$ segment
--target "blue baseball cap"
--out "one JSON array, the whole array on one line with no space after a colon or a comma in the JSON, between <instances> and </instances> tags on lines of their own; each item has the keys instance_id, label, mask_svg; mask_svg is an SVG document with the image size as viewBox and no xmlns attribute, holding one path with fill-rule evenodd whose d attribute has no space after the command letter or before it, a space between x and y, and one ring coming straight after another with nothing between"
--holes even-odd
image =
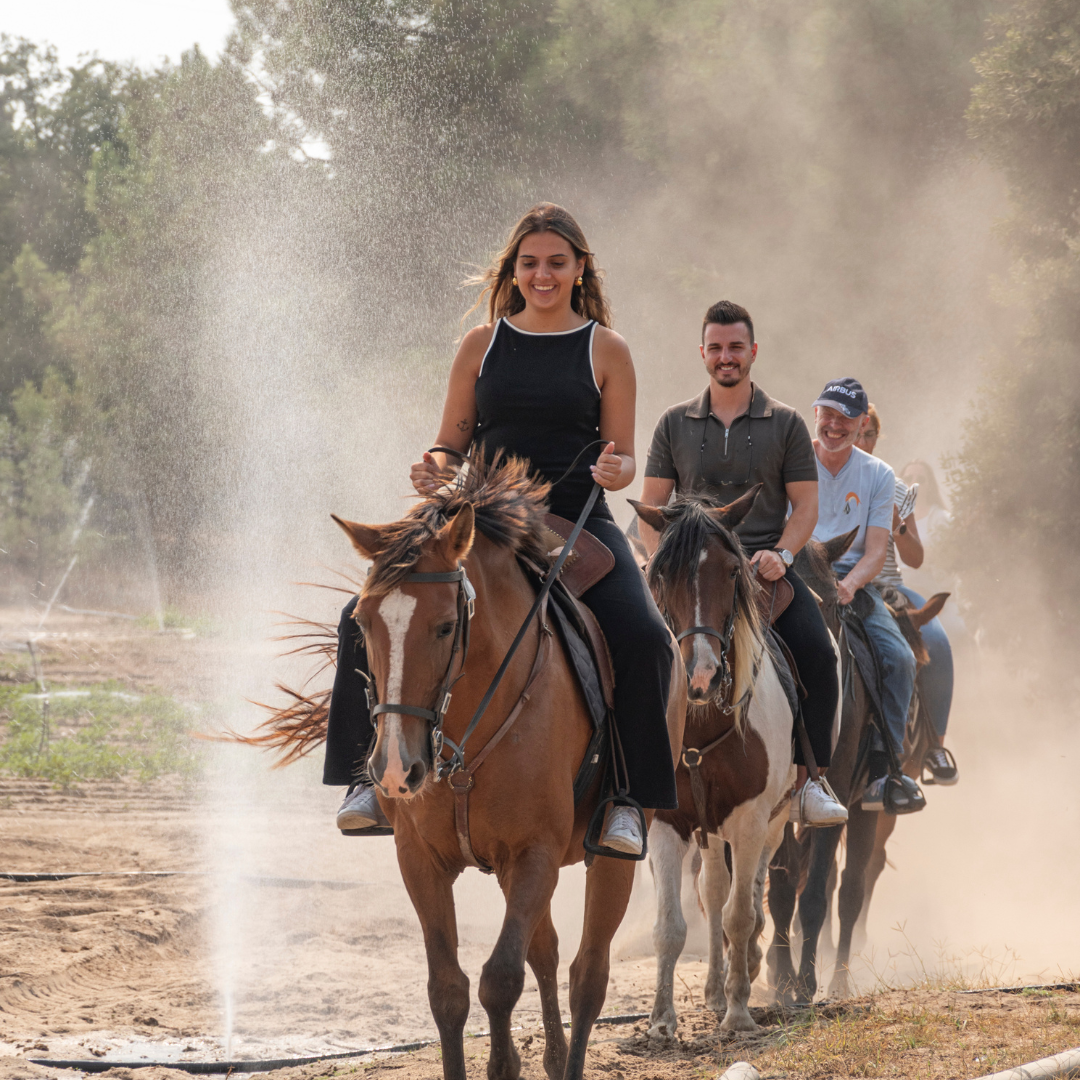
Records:
<instances>
[{"instance_id":1,"label":"blue baseball cap","mask_svg":"<svg viewBox=\"0 0 1080 1080\"><path fill-rule=\"evenodd\" d=\"M854 418L868 413L869 404L867 395L860 382L853 378L845 377L830 381L820 395L813 403L813 407L822 406L833 408L849 418Z\"/></svg>"}]
</instances>

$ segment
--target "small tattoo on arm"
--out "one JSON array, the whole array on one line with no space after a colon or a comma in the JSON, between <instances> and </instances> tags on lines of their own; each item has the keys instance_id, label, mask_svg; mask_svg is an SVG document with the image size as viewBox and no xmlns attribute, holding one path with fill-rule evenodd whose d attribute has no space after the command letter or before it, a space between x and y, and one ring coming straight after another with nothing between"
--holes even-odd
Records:
<instances>
[{"instance_id":1,"label":"small tattoo on arm","mask_svg":"<svg viewBox=\"0 0 1080 1080\"><path fill-rule=\"evenodd\" d=\"M468 430L470 426L470 422L466 419L462 419L456 426L460 431L464 432Z\"/></svg>"}]
</instances>

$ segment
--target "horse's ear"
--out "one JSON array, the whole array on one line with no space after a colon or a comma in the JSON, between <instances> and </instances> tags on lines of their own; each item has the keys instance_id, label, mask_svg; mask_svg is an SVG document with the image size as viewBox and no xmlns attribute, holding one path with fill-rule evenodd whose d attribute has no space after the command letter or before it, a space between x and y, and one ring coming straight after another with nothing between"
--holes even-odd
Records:
<instances>
[{"instance_id":1,"label":"horse's ear","mask_svg":"<svg viewBox=\"0 0 1080 1080\"><path fill-rule=\"evenodd\" d=\"M750 511L764 484L758 483L742 496L726 506L709 510L708 514L727 529L733 529L742 522Z\"/></svg>"},{"instance_id":2,"label":"horse's ear","mask_svg":"<svg viewBox=\"0 0 1080 1080\"><path fill-rule=\"evenodd\" d=\"M848 533L840 535L822 543L825 557L830 565L834 563L846 553L854 541L858 533L858 527Z\"/></svg>"},{"instance_id":3,"label":"horse's ear","mask_svg":"<svg viewBox=\"0 0 1080 1080\"><path fill-rule=\"evenodd\" d=\"M947 600L951 594L947 593L939 593L932 596L920 609L911 609L907 612L913 624L916 628L920 629L940 614Z\"/></svg>"},{"instance_id":4,"label":"horse's ear","mask_svg":"<svg viewBox=\"0 0 1080 1080\"><path fill-rule=\"evenodd\" d=\"M638 517L657 532L662 533L668 525L668 521L663 512L662 508L656 506L645 504L633 499L626 499L634 509Z\"/></svg>"},{"instance_id":5,"label":"horse's ear","mask_svg":"<svg viewBox=\"0 0 1080 1080\"><path fill-rule=\"evenodd\" d=\"M460 510L440 531L438 541L443 553L449 561L455 562L467 556L473 544L475 533L475 513L471 503L464 503Z\"/></svg>"},{"instance_id":6,"label":"horse's ear","mask_svg":"<svg viewBox=\"0 0 1080 1080\"><path fill-rule=\"evenodd\" d=\"M382 551L385 544L382 532L384 526L375 526L362 524L342 519L331 513L333 519L349 537L354 547L364 558L372 560Z\"/></svg>"}]
</instances>

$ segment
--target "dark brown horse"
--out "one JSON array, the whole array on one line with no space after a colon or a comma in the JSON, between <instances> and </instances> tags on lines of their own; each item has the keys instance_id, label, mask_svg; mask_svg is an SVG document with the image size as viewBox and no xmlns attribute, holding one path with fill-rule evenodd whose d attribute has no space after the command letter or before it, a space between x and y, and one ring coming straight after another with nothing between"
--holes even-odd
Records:
<instances>
[{"instance_id":1,"label":"dark brown horse","mask_svg":"<svg viewBox=\"0 0 1080 1080\"><path fill-rule=\"evenodd\" d=\"M338 521L362 556L373 561L356 609L379 702L396 704L377 716L377 737L367 765L394 833L401 873L422 925L428 961L430 1006L439 1031L445 1080L465 1080L463 1031L469 1009L469 981L458 962L453 882L467 865L460 838L460 811L451 782L469 781L466 833L475 859L493 870L505 895L506 911L498 941L480 976L479 997L488 1014L491 1033L489 1080L517 1080L521 1064L511 1036L511 1013L522 992L527 959L539 983L545 1034L544 1067L551 1080L581 1080L589 1034L606 998L610 942L625 913L634 878L634 863L598 856L587 870L583 937L570 971L571 1038L567 1046L558 1003L558 945L549 905L561 868L582 860L585 829L598 797L599 784L575 807L572 786L593 732L588 710L558 638L540 618L535 620L467 748L466 761L476 771L439 781L436 766L448 756L433 749L432 724L423 714L438 708L449 678L455 684L442 729L448 746L457 744L533 603L535 590L519 560L548 564L542 530L547 486L528 479L527 464L513 459L496 469L475 464L461 479L424 499L401 521L380 526ZM668 726L674 761L681 746L686 694L682 660L673 642ZM462 665L461 634L463 569L476 594L466 658ZM285 710L276 744L288 754L291 733L311 744L312 726L297 725L295 710ZM510 729L502 727L514 709L519 712Z\"/></svg>"},{"instance_id":2,"label":"dark brown horse","mask_svg":"<svg viewBox=\"0 0 1080 1080\"><path fill-rule=\"evenodd\" d=\"M852 936L864 904L868 868L874 849L879 817L886 816L862 808L860 800L867 776L859 767L860 748L872 719L872 701L856 665L844 654L842 717L840 734L828 776L837 798L849 808L848 825L810 830L798 841L789 827L770 872L769 905L775 933L768 955L770 983L779 999L811 1002L817 990L816 956L819 936L827 913L837 848L843 829L847 830L846 858L837 901L840 926L836 966L829 996L844 996L850 992L849 966ZM845 553L857 533L853 532L822 543L810 541L799 554L795 566L805 582L821 599L823 614L835 639L840 639L841 619L832 564ZM904 613L917 659L927 660L917 630L940 612L948 594L937 594L920 610ZM792 965L789 933L797 899L803 938L799 972Z\"/></svg>"}]
</instances>

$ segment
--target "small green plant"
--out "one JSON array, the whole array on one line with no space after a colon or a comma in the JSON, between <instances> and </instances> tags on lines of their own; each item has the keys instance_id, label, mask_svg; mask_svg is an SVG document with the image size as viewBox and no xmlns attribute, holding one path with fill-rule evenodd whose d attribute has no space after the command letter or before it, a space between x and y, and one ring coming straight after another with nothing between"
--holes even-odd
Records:
<instances>
[{"instance_id":1,"label":"small green plant","mask_svg":"<svg viewBox=\"0 0 1080 1080\"><path fill-rule=\"evenodd\" d=\"M65 786L79 781L128 777L146 782L166 773L192 777L198 772L198 748L189 735L194 719L177 701L162 694L133 695L113 683L88 689L67 688L42 696L31 686L0 687L0 722L7 721L0 749L0 773L48 780Z\"/></svg>"}]
</instances>

